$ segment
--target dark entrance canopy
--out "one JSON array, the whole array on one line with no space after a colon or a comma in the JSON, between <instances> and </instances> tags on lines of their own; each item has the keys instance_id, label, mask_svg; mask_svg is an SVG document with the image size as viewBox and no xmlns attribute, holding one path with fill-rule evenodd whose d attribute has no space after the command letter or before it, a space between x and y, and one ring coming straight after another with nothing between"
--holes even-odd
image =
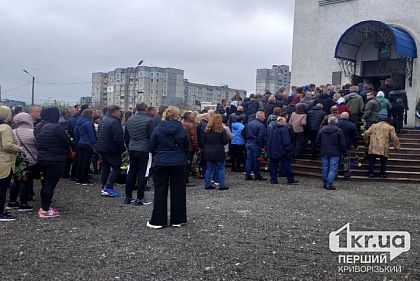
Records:
<instances>
[{"instance_id":1,"label":"dark entrance canopy","mask_svg":"<svg viewBox=\"0 0 420 281\"><path fill-rule=\"evenodd\" d=\"M378 21L369 20L355 24L344 32L337 43L334 56L337 60L339 65L346 77L356 77L356 69L358 54L361 48L366 41L373 42L378 50L378 60L369 62L362 62L364 70L363 71L364 76L377 76L381 74L391 75L398 74L408 78L411 87L412 84L413 68L413 61L417 56L417 49L415 41L409 32L399 27Z\"/></svg>"},{"instance_id":2,"label":"dark entrance canopy","mask_svg":"<svg viewBox=\"0 0 420 281\"><path fill-rule=\"evenodd\" d=\"M360 48L366 40L373 38L378 42L384 43L388 45L391 44L396 47L396 51L400 57L409 58L417 58L417 49L415 41L411 35L405 30L401 28L378 21L369 20L361 22L354 25L344 32L336 46L335 54L335 58L349 61L356 62L357 55Z\"/></svg>"}]
</instances>

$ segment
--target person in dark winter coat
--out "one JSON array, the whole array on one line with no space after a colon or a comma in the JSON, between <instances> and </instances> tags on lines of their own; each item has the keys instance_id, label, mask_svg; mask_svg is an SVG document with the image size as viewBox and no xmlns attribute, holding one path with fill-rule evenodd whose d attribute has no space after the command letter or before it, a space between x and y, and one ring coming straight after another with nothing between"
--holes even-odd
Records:
<instances>
[{"instance_id":1,"label":"person in dark winter coat","mask_svg":"<svg viewBox=\"0 0 420 281\"><path fill-rule=\"evenodd\" d=\"M347 156L347 152L344 135L342 130L337 126L339 120L335 117L330 117L328 121L329 125L325 126L319 132L316 141L317 144L320 148L320 153L322 164L323 171L322 173L324 185L324 188L331 190L335 189L333 186L337 173L339 163L341 155Z\"/></svg>"},{"instance_id":2,"label":"person in dark winter coat","mask_svg":"<svg viewBox=\"0 0 420 281\"><path fill-rule=\"evenodd\" d=\"M267 146L269 161L269 167L271 179L271 184L278 184L278 177L279 163L282 162L282 167L285 173L287 178L288 184L295 184L299 182L293 177L291 162L293 158L293 144L292 146L289 130L286 126L287 123L286 118L279 117L277 123L272 126L268 128L267 141Z\"/></svg>"},{"instance_id":3,"label":"person in dark winter coat","mask_svg":"<svg viewBox=\"0 0 420 281\"><path fill-rule=\"evenodd\" d=\"M126 151L124 144L124 135L121 123L121 110L119 106L108 106L106 115L99 125L97 142L96 147L96 151L102 155L102 166L101 181L103 188L101 193L103 196L118 197L119 193L113 187L121 170L122 161L121 154Z\"/></svg>"},{"instance_id":4,"label":"person in dark winter coat","mask_svg":"<svg viewBox=\"0 0 420 281\"><path fill-rule=\"evenodd\" d=\"M409 110L407 96L406 91L400 90L396 90L389 93L389 97L392 107L391 111L392 115L393 122L397 133L400 133L403 127L404 121L404 115L407 116L407 111Z\"/></svg>"},{"instance_id":5,"label":"person in dark winter coat","mask_svg":"<svg viewBox=\"0 0 420 281\"><path fill-rule=\"evenodd\" d=\"M152 202L144 198L144 194L147 183L146 171L149 159L149 142L154 129L153 118L148 115L146 111L148 106L144 103L140 103L136 105L136 114L128 120L126 124L124 140L128 149L129 161L130 168L127 175L126 185L125 189L126 197L124 203L129 204L133 203L138 206L151 204ZM133 192L136 184L138 182L137 199L133 199Z\"/></svg>"},{"instance_id":6,"label":"person in dark winter coat","mask_svg":"<svg viewBox=\"0 0 420 281\"><path fill-rule=\"evenodd\" d=\"M270 96L268 99L266 104L264 108L265 114L267 117L271 115L272 114L274 109L277 105L276 104L276 100L275 96Z\"/></svg>"},{"instance_id":7,"label":"person in dark winter coat","mask_svg":"<svg viewBox=\"0 0 420 281\"><path fill-rule=\"evenodd\" d=\"M350 150L353 145L356 150L358 146L359 136L357 127L353 122L349 121L349 114L348 112L344 112L340 115L340 119L338 123L338 127L342 130L344 135L347 154L350 155ZM344 175L345 179L350 177L351 162L349 157L348 157L344 159Z\"/></svg>"},{"instance_id":8,"label":"person in dark winter coat","mask_svg":"<svg viewBox=\"0 0 420 281\"><path fill-rule=\"evenodd\" d=\"M344 96L346 104L346 105L350 113L350 120L353 122L357 124L360 120L362 116L364 109L364 102L362 97L358 94L359 90L360 89L356 86L352 86L350 89L350 93Z\"/></svg>"},{"instance_id":9,"label":"person in dark winter coat","mask_svg":"<svg viewBox=\"0 0 420 281\"><path fill-rule=\"evenodd\" d=\"M73 138L76 142L73 158L71 170L71 178L73 181L77 181L77 175L78 167L77 169L78 157L78 151L77 140L75 140L74 132L74 128L76 127L77 122L81 116L81 114L84 110L89 108L89 106L87 105L83 105L81 106L77 105L73 108L75 108L76 112L74 112L73 116L69 118L69 120L71 131L68 132L71 138Z\"/></svg>"},{"instance_id":10,"label":"person in dark winter coat","mask_svg":"<svg viewBox=\"0 0 420 281\"><path fill-rule=\"evenodd\" d=\"M246 148L247 152L246 167L246 176L245 180L252 180L251 173L253 170L256 180L262 181L266 180L261 176L260 169L260 165L259 158L261 157L262 151L265 147L266 143L266 137L265 114L263 111L258 111L256 115L256 119L247 124L246 131Z\"/></svg>"},{"instance_id":11,"label":"person in dark winter coat","mask_svg":"<svg viewBox=\"0 0 420 281\"><path fill-rule=\"evenodd\" d=\"M258 111L260 106L257 100L256 101L256 97L253 93L252 95L251 93L249 102L246 103L245 112L246 116L247 114L248 122L249 122L255 119L256 118L256 114Z\"/></svg>"},{"instance_id":12,"label":"person in dark winter coat","mask_svg":"<svg viewBox=\"0 0 420 281\"><path fill-rule=\"evenodd\" d=\"M57 217L61 214L56 208L50 208L52 197L53 199L54 190L63 172L66 159L70 147L73 147L73 143L69 136L59 124L59 110L56 108L47 108L42 111L41 116L42 121L34 128L34 134L36 138L38 153L37 159L43 178L41 181L41 208L39 211L39 216L45 218Z\"/></svg>"},{"instance_id":13,"label":"person in dark winter coat","mask_svg":"<svg viewBox=\"0 0 420 281\"><path fill-rule=\"evenodd\" d=\"M394 86L394 84L393 79L389 78L385 80L384 84L385 85L379 88L380 89L378 90L383 92L386 99L390 99L390 96L389 93L397 89Z\"/></svg>"},{"instance_id":14,"label":"person in dark winter coat","mask_svg":"<svg viewBox=\"0 0 420 281\"><path fill-rule=\"evenodd\" d=\"M236 112L231 114L229 117L229 121L228 124L231 129L232 129L232 124L236 122L241 122L246 123L247 118L246 117L243 106L238 106Z\"/></svg>"},{"instance_id":15,"label":"person in dark winter coat","mask_svg":"<svg viewBox=\"0 0 420 281\"><path fill-rule=\"evenodd\" d=\"M331 113L331 107L335 104L333 100L330 96L329 90L326 88L322 94L317 98L315 103L318 104L322 104L323 106L322 108L326 114L327 115Z\"/></svg>"},{"instance_id":16,"label":"person in dark winter coat","mask_svg":"<svg viewBox=\"0 0 420 281\"><path fill-rule=\"evenodd\" d=\"M225 152L224 147L228 142L228 137L226 132L223 127L222 116L219 114L214 114L210 120L206 128L204 138L204 158L207 162L207 169L205 175L205 189L212 189L211 181L213 174L217 174L217 181L219 185L219 190L225 190L229 188L224 184L225 170L225 160L226 156Z\"/></svg>"},{"instance_id":17,"label":"person in dark winter coat","mask_svg":"<svg viewBox=\"0 0 420 281\"><path fill-rule=\"evenodd\" d=\"M368 101L365 106L364 114L362 118L363 121L366 122L366 129L368 129L374 124L379 122L379 118L378 116L381 109L381 106L378 100L376 100L374 92L371 92L367 93L367 99Z\"/></svg>"},{"instance_id":18,"label":"person in dark winter coat","mask_svg":"<svg viewBox=\"0 0 420 281\"><path fill-rule=\"evenodd\" d=\"M90 109L85 109L82 113L80 118L77 120L75 129L74 130L78 154L77 171L77 182L83 185L89 185L94 184L88 180L88 173L89 173L93 150L96 144L96 135L92 117L94 112Z\"/></svg>"},{"instance_id":19,"label":"person in dark winter coat","mask_svg":"<svg viewBox=\"0 0 420 281\"><path fill-rule=\"evenodd\" d=\"M310 143L308 146L309 151L311 152L312 158L316 158L315 157L317 153L317 147L315 144L317 136L321 127L321 125L326 115L326 113L323 109L323 104L319 103L317 105L310 110L309 111L307 115L307 133L308 139Z\"/></svg>"},{"instance_id":20,"label":"person in dark winter coat","mask_svg":"<svg viewBox=\"0 0 420 281\"><path fill-rule=\"evenodd\" d=\"M154 206L151 220L147 223L147 227L156 229L162 228L168 224L167 213L167 202L168 190L170 187L170 222L173 226L177 227L181 226L187 222L186 201L186 185L185 176L187 160L187 155L189 147L188 133L179 120L180 120L180 111L177 107L169 106L163 115L163 120L154 130L150 140L150 150L153 155L154 169L154 184L155 188L154 193Z\"/></svg>"}]
</instances>

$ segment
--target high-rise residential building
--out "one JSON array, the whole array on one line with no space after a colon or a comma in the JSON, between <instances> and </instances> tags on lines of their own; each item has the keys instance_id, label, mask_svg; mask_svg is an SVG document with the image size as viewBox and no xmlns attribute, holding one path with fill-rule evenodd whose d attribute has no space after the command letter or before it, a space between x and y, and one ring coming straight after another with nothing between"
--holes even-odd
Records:
<instances>
[{"instance_id":1,"label":"high-rise residential building","mask_svg":"<svg viewBox=\"0 0 420 281\"><path fill-rule=\"evenodd\" d=\"M290 89L291 74L289 66L285 65L273 65L271 69L257 69L256 84L256 94L264 94L267 90L274 94L282 87L285 87L288 92Z\"/></svg>"},{"instance_id":2,"label":"high-rise residential building","mask_svg":"<svg viewBox=\"0 0 420 281\"><path fill-rule=\"evenodd\" d=\"M193 110L201 110L201 103L208 103L214 105L216 105L221 102L222 99L231 99L238 91L242 97L246 97L246 91L242 90L232 89L227 86L229 85L218 86L214 86L189 82L187 79L184 79L185 99L185 108Z\"/></svg>"},{"instance_id":3,"label":"high-rise residential building","mask_svg":"<svg viewBox=\"0 0 420 281\"><path fill-rule=\"evenodd\" d=\"M151 106L170 105L168 104L181 105L184 103L184 71L179 69L169 68L138 66L139 67L119 68L107 73L99 72L92 74L92 105L98 108L111 105L118 105L124 110L132 110L137 102L143 102Z\"/></svg>"}]
</instances>

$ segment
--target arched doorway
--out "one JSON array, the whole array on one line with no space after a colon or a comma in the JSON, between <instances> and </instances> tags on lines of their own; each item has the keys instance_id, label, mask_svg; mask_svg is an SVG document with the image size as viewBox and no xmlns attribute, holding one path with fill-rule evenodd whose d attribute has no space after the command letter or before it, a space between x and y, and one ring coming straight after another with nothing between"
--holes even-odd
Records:
<instances>
[{"instance_id":1,"label":"arched doorway","mask_svg":"<svg viewBox=\"0 0 420 281\"><path fill-rule=\"evenodd\" d=\"M401 89L405 89L412 86L413 70L413 61L417 56L417 49L415 41L411 35L405 30L399 27L378 21L364 21L354 25L344 32L336 45L335 56L344 75L355 83L372 83L376 89L380 87L384 80L389 77L393 78L395 86Z\"/></svg>"}]
</instances>

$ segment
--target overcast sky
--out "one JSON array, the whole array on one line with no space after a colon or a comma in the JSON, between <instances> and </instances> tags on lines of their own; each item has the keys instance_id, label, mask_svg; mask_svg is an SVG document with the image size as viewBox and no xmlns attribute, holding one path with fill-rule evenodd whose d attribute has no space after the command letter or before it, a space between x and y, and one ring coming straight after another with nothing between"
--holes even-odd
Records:
<instances>
[{"instance_id":1,"label":"overcast sky","mask_svg":"<svg viewBox=\"0 0 420 281\"><path fill-rule=\"evenodd\" d=\"M252 92L255 88L256 68L270 68L272 64L291 64L294 0L148 0L129 1L79 0L68 1L46 0L26 0L12 1L0 0L0 82L4 98L30 101L31 78L21 70L26 69L36 77L35 91L36 102L41 103L50 97L73 102L78 100L80 96L90 96L91 87L90 82L92 72L107 72L119 67L136 66L139 60L143 60L145 66L173 67L185 70L184 77L192 82L216 85L228 84L230 87L244 89ZM62 84L64 83L85 83L83 84Z\"/></svg>"}]
</instances>

